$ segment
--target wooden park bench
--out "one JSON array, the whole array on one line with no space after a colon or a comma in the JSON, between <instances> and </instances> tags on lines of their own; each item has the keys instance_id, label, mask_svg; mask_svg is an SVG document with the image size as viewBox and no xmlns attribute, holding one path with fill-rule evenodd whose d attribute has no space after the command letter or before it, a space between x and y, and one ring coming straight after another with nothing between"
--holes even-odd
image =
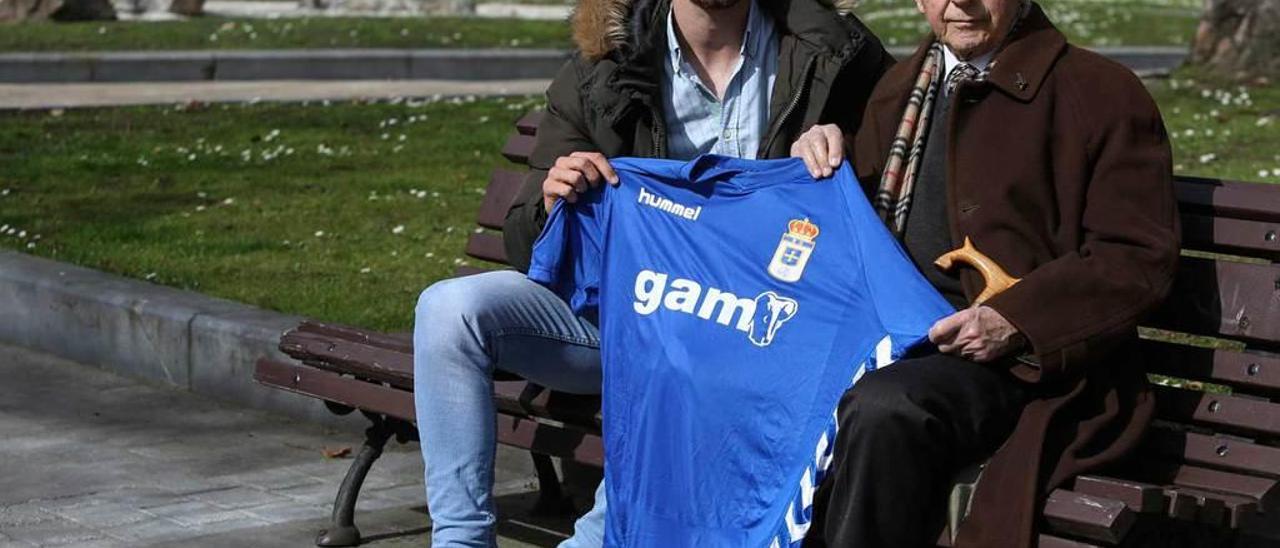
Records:
<instances>
[{"instance_id":1,"label":"wooden park bench","mask_svg":"<svg viewBox=\"0 0 1280 548\"><path fill-rule=\"evenodd\" d=\"M1271 353L1280 347L1280 187L1179 176L1176 181L1185 249L1175 286L1167 302L1145 323L1143 346L1156 384L1157 418L1138 454L1120 469L1078 477L1050 494L1043 508L1041 547L1115 546L1280 546L1280 354ZM321 399L336 414L360 410L371 422L365 441L337 492L331 525L316 541L321 546L356 545L361 539L353 520L355 503L364 477L392 435L401 443L418 439L414 423L412 344L408 334L383 334L346 326L306 322L282 336L280 348L297 362L258 361L254 378L262 384ZM599 399L551 392L511 376L500 376L495 383L499 443L531 451L540 485L539 507L547 510L564 509L564 498L552 458L601 467ZM486 230L472 235L465 249L467 255L501 268L506 262L500 231L508 208L522 183L540 112L522 117L503 149L503 155L523 169L495 169L476 220ZM458 276L481 271L464 266ZM938 543L949 544L945 533Z\"/></svg>"}]
</instances>

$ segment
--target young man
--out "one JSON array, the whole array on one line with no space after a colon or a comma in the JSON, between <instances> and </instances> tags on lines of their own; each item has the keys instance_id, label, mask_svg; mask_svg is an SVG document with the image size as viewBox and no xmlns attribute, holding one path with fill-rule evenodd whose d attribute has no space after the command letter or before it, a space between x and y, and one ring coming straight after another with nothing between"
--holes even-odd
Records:
<instances>
[{"instance_id":1,"label":"young man","mask_svg":"<svg viewBox=\"0 0 1280 548\"><path fill-rule=\"evenodd\" d=\"M816 498L815 523L808 546L930 547L939 536L950 478L961 468L992 456L973 495L973 513L960 528L956 546L1024 547L1033 545L1038 500L1073 474L1114 461L1137 444L1154 404L1137 357L1128 353L1139 317L1161 301L1171 285L1179 247L1169 145L1159 112L1140 81L1126 67L1069 45L1036 4L1022 0L915 0L934 32L910 59L894 67L876 86L853 149L854 166L881 214L923 273L961 311L938 322L929 333L941 352L870 373L842 399L834 467ZM968 269L958 277L938 272L931 261L967 239L1022 282L980 305L970 304L983 287L980 275ZM843 139L834 127L818 127L805 134L792 150L816 173L825 170L821 156L842 157Z\"/></svg>"},{"instance_id":2,"label":"young man","mask_svg":"<svg viewBox=\"0 0 1280 548\"><path fill-rule=\"evenodd\" d=\"M849 13L849 0L834 6L815 0L772 2L745 0L581 0L572 21L578 52L558 73L547 92L548 104L530 160L532 171L504 226L507 256L520 272L528 268L532 246L555 200L575 201L578 193L615 178L606 157L637 156L688 159L705 152L748 158L783 158L801 131L816 124L832 124L847 132L857 130L870 89L893 61L876 38ZM576 317L553 292L510 270L445 281L430 286L419 298L415 329L415 393L434 546L493 546L495 518L491 496L495 444L492 375L497 368L556 390L598 394L601 384L598 332L591 319ZM580 521L568 546L598 546L602 541L604 500L598 491L596 507Z\"/></svg>"}]
</instances>

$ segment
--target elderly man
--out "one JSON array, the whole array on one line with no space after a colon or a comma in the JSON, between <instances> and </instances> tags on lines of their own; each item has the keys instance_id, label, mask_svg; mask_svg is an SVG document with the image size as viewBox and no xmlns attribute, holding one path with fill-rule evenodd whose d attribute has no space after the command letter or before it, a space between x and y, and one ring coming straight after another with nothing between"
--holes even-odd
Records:
<instances>
[{"instance_id":1,"label":"elderly man","mask_svg":"<svg viewBox=\"0 0 1280 548\"><path fill-rule=\"evenodd\" d=\"M817 496L815 526L806 543L814 546L903 547L932 545L940 533L949 481L958 469L990 457L957 540L959 546L1031 546L1038 502L1047 491L1076 473L1114 461L1135 445L1151 414L1152 402L1142 370L1129 352L1140 316L1162 300L1171 283L1179 245L1168 139L1156 106L1135 75L1120 65L1069 44L1037 5L1019 0L915 0L933 32L910 59L894 67L877 85L851 152L856 170L881 215L923 273L961 311L936 323L929 335L941 353L907 360L868 375L842 399L835 462ZM970 269L956 276L936 270L931 261L967 238L1022 282L980 305L971 302L982 288L982 277ZM814 127L792 146L815 175L826 174L843 155L841 132L831 127Z\"/></svg>"},{"instance_id":2,"label":"elderly man","mask_svg":"<svg viewBox=\"0 0 1280 548\"><path fill-rule=\"evenodd\" d=\"M616 178L606 159L617 155L690 159L705 152L744 158L784 157L802 129L818 124L834 124L847 132L856 130L874 84L892 61L877 39L849 13L849 0L580 0L572 24L578 51L556 76L547 93L548 104L529 163L533 169L517 201L508 214L504 232L508 260L520 270L527 270L533 245L555 200L575 201L579 192ZM428 504L433 523L433 547L493 546L495 520L492 497L495 430L491 380L495 369L512 372L555 390L597 394L602 386L598 332L591 318L578 317L552 291L509 270L444 281L425 289L417 305L414 342L416 409L424 459ZM598 493L596 508L579 522L569 546L598 546L601 542L604 502Z\"/></svg>"}]
</instances>

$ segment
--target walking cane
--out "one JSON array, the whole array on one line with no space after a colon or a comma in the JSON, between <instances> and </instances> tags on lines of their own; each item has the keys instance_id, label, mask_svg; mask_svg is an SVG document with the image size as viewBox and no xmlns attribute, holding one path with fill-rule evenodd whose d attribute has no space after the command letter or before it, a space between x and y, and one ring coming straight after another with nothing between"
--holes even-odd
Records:
<instances>
[{"instance_id":1,"label":"walking cane","mask_svg":"<svg viewBox=\"0 0 1280 548\"><path fill-rule=\"evenodd\" d=\"M980 304L1001 292L1018 283L1021 279L1012 277L993 260L976 249L968 237L965 237L963 246L942 255L935 261L935 265L945 271L951 270L955 262L966 263L978 270L984 280L985 289L974 299L974 304Z\"/></svg>"}]
</instances>

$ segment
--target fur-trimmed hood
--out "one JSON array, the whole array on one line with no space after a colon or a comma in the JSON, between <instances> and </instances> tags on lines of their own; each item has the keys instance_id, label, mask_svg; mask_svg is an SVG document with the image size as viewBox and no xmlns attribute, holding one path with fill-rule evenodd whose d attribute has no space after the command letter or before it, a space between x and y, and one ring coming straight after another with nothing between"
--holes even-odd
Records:
<instances>
[{"instance_id":1,"label":"fur-trimmed hood","mask_svg":"<svg viewBox=\"0 0 1280 548\"><path fill-rule=\"evenodd\" d=\"M601 59L611 52L636 43L650 24L650 18L658 7L666 8L670 0L578 0L571 19L574 41L581 55L588 59ZM783 28L791 28L786 24L795 15L797 4L811 4L802 16L812 18L816 9L828 12L832 19L851 14L859 0L754 0L768 11L772 12L784 23Z\"/></svg>"}]
</instances>

